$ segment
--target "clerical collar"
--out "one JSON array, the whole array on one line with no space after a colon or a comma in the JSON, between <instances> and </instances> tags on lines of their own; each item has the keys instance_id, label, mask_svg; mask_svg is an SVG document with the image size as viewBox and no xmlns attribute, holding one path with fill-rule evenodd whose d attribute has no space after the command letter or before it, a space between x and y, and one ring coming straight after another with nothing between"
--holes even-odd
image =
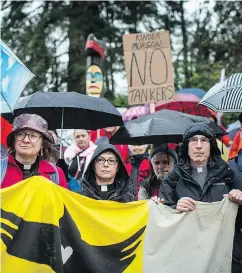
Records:
<instances>
[{"instance_id":1,"label":"clerical collar","mask_svg":"<svg viewBox=\"0 0 242 273\"><path fill-rule=\"evenodd\" d=\"M200 167L196 167L191 165L192 172L193 171L199 173L207 172L207 164L205 165Z\"/></svg>"},{"instance_id":2,"label":"clerical collar","mask_svg":"<svg viewBox=\"0 0 242 273\"><path fill-rule=\"evenodd\" d=\"M23 164L18 161L15 159L15 160L17 164L20 168L20 169L25 171L34 170L36 168L37 164L37 159L36 162L33 164Z\"/></svg>"},{"instance_id":3,"label":"clerical collar","mask_svg":"<svg viewBox=\"0 0 242 273\"><path fill-rule=\"evenodd\" d=\"M106 185L98 185L102 193L103 192L107 192L114 188L114 186L115 188L114 183Z\"/></svg>"}]
</instances>

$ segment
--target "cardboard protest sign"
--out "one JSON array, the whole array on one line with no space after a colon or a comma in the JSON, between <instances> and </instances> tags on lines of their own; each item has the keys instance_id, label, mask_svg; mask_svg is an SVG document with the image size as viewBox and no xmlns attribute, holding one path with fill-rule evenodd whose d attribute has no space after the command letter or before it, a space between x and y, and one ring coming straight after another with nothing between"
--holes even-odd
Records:
<instances>
[{"instance_id":1,"label":"cardboard protest sign","mask_svg":"<svg viewBox=\"0 0 242 273\"><path fill-rule=\"evenodd\" d=\"M142 33L126 35L123 36L124 51L125 61L125 65L128 83L128 94L129 104L132 105L148 103L153 103L159 101L163 101L165 102L174 100L174 88L173 69L172 65L169 32L165 31L159 31L161 32L147 33Z\"/></svg>"}]
</instances>

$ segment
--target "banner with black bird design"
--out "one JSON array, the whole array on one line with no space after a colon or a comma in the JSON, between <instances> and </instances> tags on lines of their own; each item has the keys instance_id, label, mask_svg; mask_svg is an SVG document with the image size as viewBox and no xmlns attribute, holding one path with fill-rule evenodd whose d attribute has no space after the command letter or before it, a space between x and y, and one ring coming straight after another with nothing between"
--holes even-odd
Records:
<instances>
[{"instance_id":1,"label":"banner with black bird design","mask_svg":"<svg viewBox=\"0 0 242 273\"><path fill-rule=\"evenodd\" d=\"M108 201L96 201L71 192L58 186L45 178L37 176L23 181L11 187L1 190L1 267L2 273L75 273L79 272L88 273L149 273L153 272L160 273L188 272L205 273L207 266L215 273L227 273L231 265L231 257L233 241L233 232L237 209L236 205L226 200L212 204L197 203L197 210L189 213L180 213L163 205L157 205L151 201L142 201L124 204Z\"/></svg>"}]
</instances>

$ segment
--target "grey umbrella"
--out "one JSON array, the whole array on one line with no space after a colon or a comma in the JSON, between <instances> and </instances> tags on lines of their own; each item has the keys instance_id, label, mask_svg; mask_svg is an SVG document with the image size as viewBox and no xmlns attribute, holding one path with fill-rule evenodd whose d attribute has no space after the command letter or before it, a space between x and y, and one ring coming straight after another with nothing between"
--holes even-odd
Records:
<instances>
[{"instance_id":1,"label":"grey umbrella","mask_svg":"<svg viewBox=\"0 0 242 273\"><path fill-rule=\"evenodd\" d=\"M113 136L109 141L113 144L127 144L134 145L151 144L174 143L178 143L182 141L182 138L185 131L191 124L198 122L205 122L209 124L217 135L221 135L228 134L224 130L215 124L214 122L207 118L198 116L191 115L179 112L170 110L160 110L160 111L147 115L141 117L127 122L122 126L119 129Z\"/></svg>"}]
</instances>

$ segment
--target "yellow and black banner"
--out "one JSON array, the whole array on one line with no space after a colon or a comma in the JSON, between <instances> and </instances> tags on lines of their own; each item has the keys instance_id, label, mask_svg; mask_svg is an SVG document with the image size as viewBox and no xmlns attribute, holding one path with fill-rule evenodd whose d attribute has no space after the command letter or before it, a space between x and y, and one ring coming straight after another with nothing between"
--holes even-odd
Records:
<instances>
[{"instance_id":1,"label":"yellow and black banner","mask_svg":"<svg viewBox=\"0 0 242 273\"><path fill-rule=\"evenodd\" d=\"M96 201L68 191L56 185L52 182L42 177L33 177L8 188L1 190L2 203L1 212L1 258L2 272L9 273L33 273L62 272L75 273L79 272L88 273L94 272L117 273L121 272L134 273L142 272L142 255L143 241L148 215L148 207L145 201L134 204L121 204L113 202Z\"/></svg>"},{"instance_id":2,"label":"yellow and black banner","mask_svg":"<svg viewBox=\"0 0 242 273\"><path fill-rule=\"evenodd\" d=\"M28 179L8 188L1 190L1 273L8 273L147 273L188 273L192 272L201 273L230 273L235 222L238 206L226 199L220 202L210 203L197 202L195 211L181 213L163 205L157 205L151 201L142 201L125 204L108 201L96 201L71 192L42 177L38 176Z\"/></svg>"}]
</instances>

